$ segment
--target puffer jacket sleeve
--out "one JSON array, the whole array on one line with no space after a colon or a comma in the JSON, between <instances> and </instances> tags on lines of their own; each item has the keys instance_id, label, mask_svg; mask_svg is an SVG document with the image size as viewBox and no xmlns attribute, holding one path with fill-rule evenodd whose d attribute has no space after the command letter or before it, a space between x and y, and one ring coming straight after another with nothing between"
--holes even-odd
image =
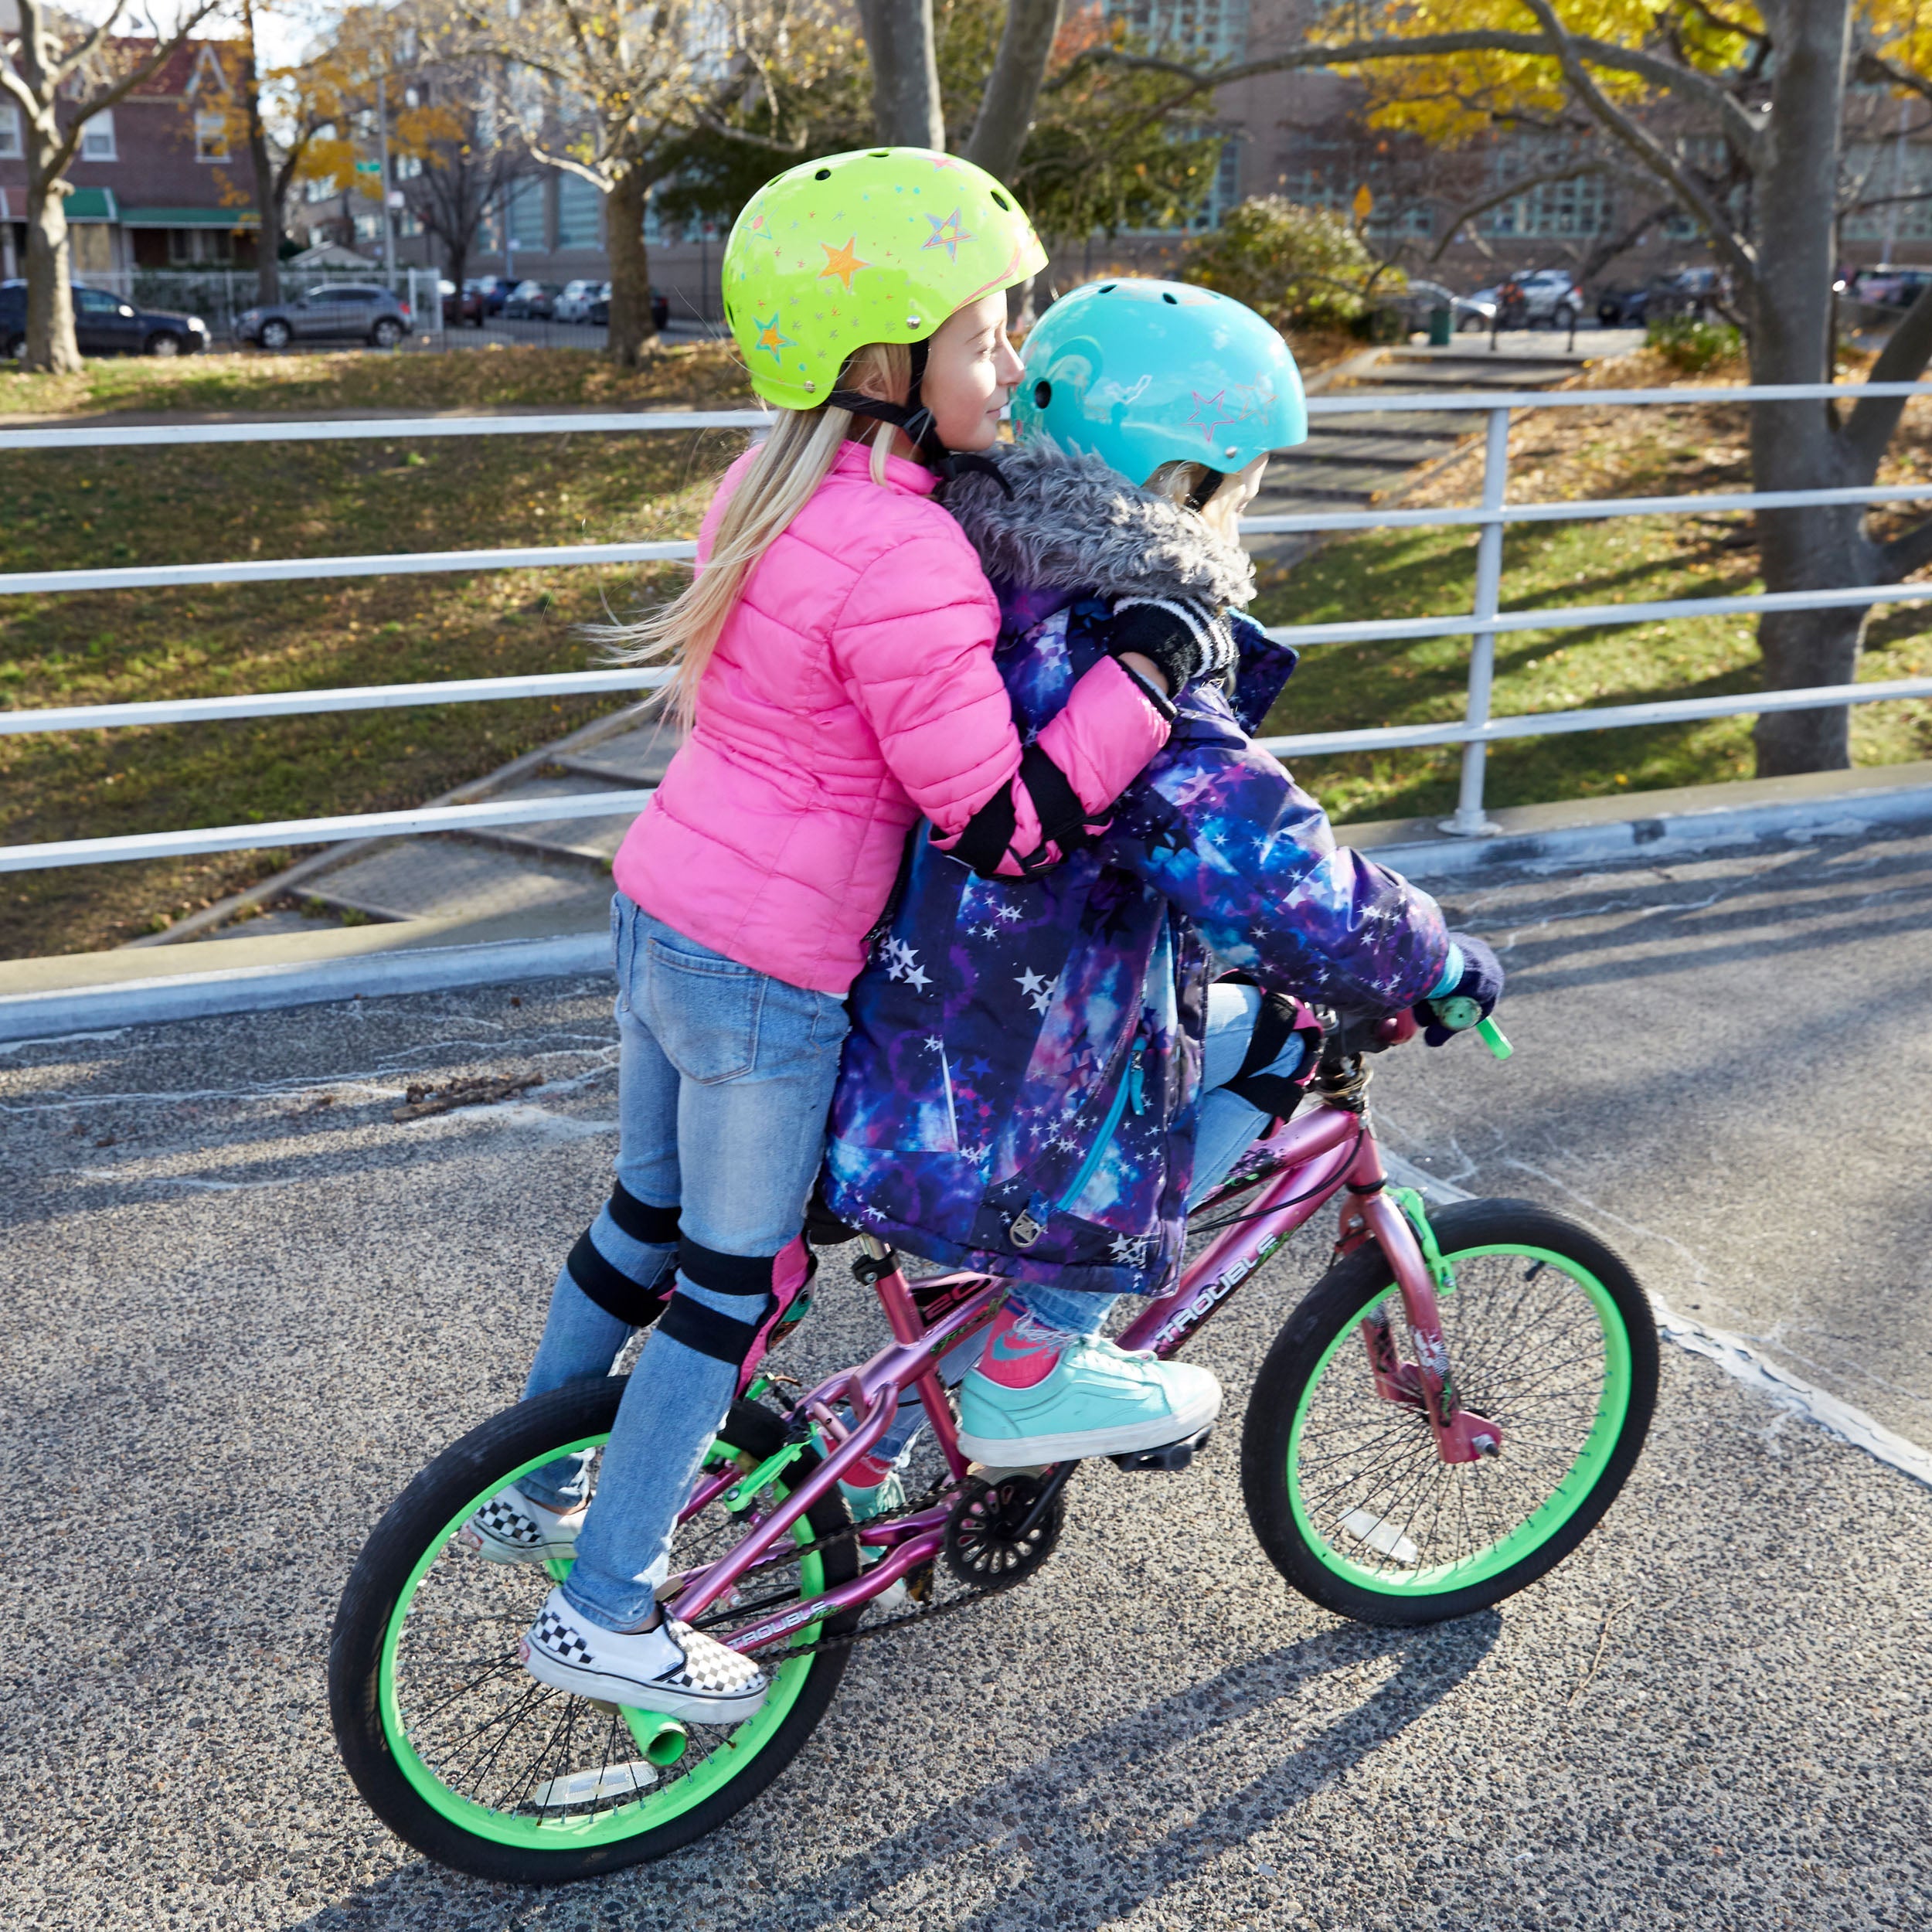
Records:
<instances>
[{"instance_id":1,"label":"puffer jacket sleeve","mask_svg":"<svg viewBox=\"0 0 1932 1932\"><path fill-rule=\"evenodd\" d=\"M1355 1010L1393 1011L1426 996L1441 978L1449 944L1437 902L1396 873L1337 843L1325 812L1275 759L1252 747L1223 744L1175 747L1158 761L1117 821L1109 854L1145 879L1195 923L1217 953L1272 989Z\"/></svg>"},{"instance_id":2,"label":"puffer jacket sleeve","mask_svg":"<svg viewBox=\"0 0 1932 1932\"><path fill-rule=\"evenodd\" d=\"M1027 745L1014 723L1011 699L993 660L999 607L978 566L958 537L937 531L913 536L872 563L855 583L833 633L833 659L852 700L875 730L887 765L933 828L934 842L985 876L1026 876L1057 862L1077 842L1104 827L1118 799L1167 740L1173 708L1112 658L1096 665L1078 681L1063 709Z\"/></svg>"}]
</instances>

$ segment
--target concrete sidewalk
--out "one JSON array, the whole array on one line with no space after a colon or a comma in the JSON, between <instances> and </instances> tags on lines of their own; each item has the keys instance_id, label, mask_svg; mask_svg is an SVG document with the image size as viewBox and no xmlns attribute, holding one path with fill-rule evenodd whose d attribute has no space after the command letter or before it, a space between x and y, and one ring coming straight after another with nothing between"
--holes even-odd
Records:
<instances>
[{"instance_id":1,"label":"concrete sidewalk","mask_svg":"<svg viewBox=\"0 0 1932 1932\"><path fill-rule=\"evenodd\" d=\"M1237 1426L1256 1362L1327 1253L1326 1217L1243 1289L1192 1352L1223 1381L1227 1422L1194 1471L1174 1478L1082 1469L1062 1547L1035 1581L973 1614L859 1650L828 1718L798 1763L737 1821L662 1864L545 1895L453 1879L386 1837L339 1771L321 1697L334 1598L367 1529L430 1454L516 1393L558 1262L608 1186L616 1094L608 985L589 977L141 1026L0 1052L9 1185L0 1192L1 1379L15 1563L9 1566L0 1923L57 1932L126 1926L216 1932L854 1932L918 1925L959 1932L1905 1932L1932 1923L1932 1794L1923 1762L1932 1648L1924 1589L1932 1493L1691 1355L1667 1349L1659 1417L1625 1495L1576 1556L1495 1614L1408 1634L1345 1625L1291 1594L1258 1552L1239 1498ZM1471 1192L1532 1196L1596 1223L1666 1303L1750 1335L1923 1442L1932 1440L1932 1202L1922 1184L1932 1005L1932 835L1770 841L1563 876L1505 872L1451 893L1454 913L1505 950L1515 1060L1410 1047L1377 1063L1376 1118L1394 1148ZM880 1321L837 1257L782 1366L811 1376L870 1349ZM532 1081L520 1099L398 1124L389 1116L406 1084L479 1077Z\"/></svg>"}]
</instances>

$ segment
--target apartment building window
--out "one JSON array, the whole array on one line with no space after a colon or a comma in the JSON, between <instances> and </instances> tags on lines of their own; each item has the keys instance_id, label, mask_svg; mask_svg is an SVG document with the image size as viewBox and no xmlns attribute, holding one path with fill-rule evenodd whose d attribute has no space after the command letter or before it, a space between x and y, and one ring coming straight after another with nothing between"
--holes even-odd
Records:
<instances>
[{"instance_id":1,"label":"apartment building window","mask_svg":"<svg viewBox=\"0 0 1932 1932\"><path fill-rule=\"evenodd\" d=\"M1478 224L1487 236L1531 239L1580 239L1607 233L1612 224L1612 190L1609 181L1598 174L1540 182L1491 209ZM1492 180L1497 187L1505 187L1512 178L1561 167L1566 161L1581 158L1575 144L1561 137L1511 143L1497 148L1492 156Z\"/></svg>"},{"instance_id":2,"label":"apartment building window","mask_svg":"<svg viewBox=\"0 0 1932 1932\"><path fill-rule=\"evenodd\" d=\"M1845 214L1842 232L1847 240L1874 242L1932 240L1932 147L1891 140L1881 144L1855 143L1849 145L1845 160L1849 186L1858 192L1858 199L1867 204Z\"/></svg>"},{"instance_id":3,"label":"apartment building window","mask_svg":"<svg viewBox=\"0 0 1932 1932\"><path fill-rule=\"evenodd\" d=\"M225 162L230 159L228 120L226 112L214 111L199 112L195 116L196 161L202 163Z\"/></svg>"},{"instance_id":4,"label":"apartment building window","mask_svg":"<svg viewBox=\"0 0 1932 1932\"><path fill-rule=\"evenodd\" d=\"M22 156L23 148L20 116L18 107L11 103L0 102L0 158L15 158Z\"/></svg>"},{"instance_id":5,"label":"apartment building window","mask_svg":"<svg viewBox=\"0 0 1932 1932\"><path fill-rule=\"evenodd\" d=\"M1214 60L1240 60L1246 53L1249 12L1248 0L1108 0L1107 15L1124 24L1131 33L1158 49L1185 52Z\"/></svg>"},{"instance_id":6,"label":"apartment building window","mask_svg":"<svg viewBox=\"0 0 1932 1932\"><path fill-rule=\"evenodd\" d=\"M560 250L593 250L599 245L601 192L592 183L573 175L564 174L559 176L557 246Z\"/></svg>"},{"instance_id":7,"label":"apartment building window","mask_svg":"<svg viewBox=\"0 0 1932 1932\"><path fill-rule=\"evenodd\" d=\"M542 250L547 247L544 212L544 181L538 177L522 181L512 188L509 196L509 244L513 250Z\"/></svg>"},{"instance_id":8,"label":"apartment building window","mask_svg":"<svg viewBox=\"0 0 1932 1932\"><path fill-rule=\"evenodd\" d=\"M112 110L105 110L93 116L83 126L80 156L83 161L111 162L118 159Z\"/></svg>"}]
</instances>

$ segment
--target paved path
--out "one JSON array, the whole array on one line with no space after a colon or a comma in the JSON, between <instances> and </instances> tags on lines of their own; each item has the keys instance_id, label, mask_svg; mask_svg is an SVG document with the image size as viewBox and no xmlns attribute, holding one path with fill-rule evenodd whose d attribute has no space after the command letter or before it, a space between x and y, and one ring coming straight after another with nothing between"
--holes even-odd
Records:
<instances>
[{"instance_id":1,"label":"paved path","mask_svg":"<svg viewBox=\"0 0 1932 1932\"><path fill-rule=\"evenodd\" d=\"M614 1100L608 987L593 982L368 1003L103 1034L0 1051L5 1472L12 1533L0 1781L0 1923L70 1932L100 1927L815 1932L914 1924L981 1932L1270 1927L1861 1931L1932 1923L1932 1788L1925 1775L1932 1492L1675 1349L1648 1451L1604 1527L1553 1577L1488 1616L1406 1636L1346 1626L1289 1594L1260 1556L1240 1514L1230 1431L1186 1478L1081 1472L1063 1549L1034 1583L971 1618L859 1653L827 1726L777 1789L734 1826L662 1865L559 1894L528 1896L450 1878L407 1855L362 1813L335 1765L321 1699L321 1661L334 1597L366 1528L430 1451L515 1393L557 1260L606 1187ZM1594 1216L1669 1304L1759 1336L1818 1380L1932 1441L1923 1102L1932 1016L1932 835L1734 850L1670 869L1502 880L1459 894L1461 914L1507 948L1514 1062L1412 1048L1380 1063L1379 1114L1393 1143L1474 1192L1530 1194ZM1310 1243L1271 1266L1201 1338L1238 1414L1253 1362L1320 1257ZM521 1100L398 1125L389 1116L404 1083L484 1073L541 1079ZM855 1354L878 1326L837 1274L791 1365L801 1373Z\"/></svg>"}]
</instances>

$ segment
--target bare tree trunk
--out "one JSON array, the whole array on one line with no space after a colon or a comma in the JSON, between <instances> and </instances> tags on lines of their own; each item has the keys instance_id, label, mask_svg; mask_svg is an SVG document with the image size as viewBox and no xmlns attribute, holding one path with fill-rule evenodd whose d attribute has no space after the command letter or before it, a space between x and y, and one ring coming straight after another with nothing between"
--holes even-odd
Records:
<instances>
[{"instance_id":1,"label":"bare tree trunk","mask_svg":"<svg viewBox=\"0 0 1932 1932\"><path fill-rule=\"evenodd\" d=\"M649 271L643 227L648 183L641 171L633 165L616 176L607 196L607 250L611 285L607 353L621 368L635 368L645 348L656 334L651 311Z\"/></svg>"},{"instance_id":2,"label":"bare tree trunk","mask_svg":"<svg viewBox=\"0 0 1932 1932\"><path fill-rule=\"evenodd\" d=\"M965 158L1005 182L1015 168L1032 123L1038 98L1060 22L1063 0L1010 0L1001 41L972 130L964 151Z\"/></svg>"},{"instance_id":3,"label":"bare tree trunk","mask_svg":"<svg viewBox=\"0 0 1932 1932\"><path fill-rule=\"evenodd\" d=\"M1750 371L1753 384L1811 383L1829 380L1835 185L1849 42L1850 0L1782 0L1772 114L1767 117L1771 155L1759 179L1759 233L1775 242L1764 250L1750 319ZM1811 590L1875 581L1876 549L1863 536L1862 512L1814 509L1766 512L1758 519L1763 577L1771 591ZM1753 487L1761 491L1839 486L1870 481L1868 468L1848 451L1825 403L1755 404L1750 430ZM1763 680L1767 689L1849 682L1854 679L1867 612L1821 610L1767 614L1758 623ZM1849 766L1848 709L1764 713L1753 728L1758 776L1771 777Z\"/></svg>"},{"instance_id":4,"label":"bare tree trunk","mask_svg":"<svg viewBox=\"0 0 1932 1932\"><path fill-rule=\"evenodd\" d=\"M264 306L280 302L280 250L284 233L281 199L277 189L276 172L261 112L253 0L243 10L245 36L243 67L243 104L247 121L247 140L260 223L257 240L257 302Z\"/></svg>"},{"instance_id":5,"label":"bare tree trunk","mask_svg":"<svg viewBox=\"0 0 1932 1932\"><path fill-rule=\"evenodd\" d=\"M932 0L857 0L872 66L875 117L879 139L889 145L945 150L946 137L937 64Z\"/></svg>"},{"instance_id":6,"label":"bare tree trunk","mask_svg":"<svg viewBox=\"0 0 1932 1932\"><path fill-rule=\"evenodd\" d=\"M64 210L68 185L60 178L49 179L49 161L43 158L44 144L36 136L31 141L28 196L27 326L24 368L29 371L55 373L77 372L83 366L76 336L70 281L69 228Z\"/></svg>"}]
</instances>

